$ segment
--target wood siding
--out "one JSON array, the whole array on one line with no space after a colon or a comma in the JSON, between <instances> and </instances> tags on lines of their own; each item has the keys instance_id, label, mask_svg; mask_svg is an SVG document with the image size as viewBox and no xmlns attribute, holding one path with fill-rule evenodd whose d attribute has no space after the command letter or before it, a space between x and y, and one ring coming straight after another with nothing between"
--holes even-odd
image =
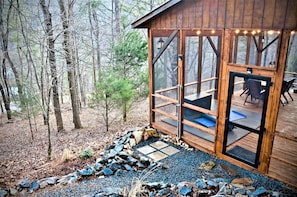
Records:
<instances>
[{"instance_id":1,"label":"wood siding","mask_svg":"<svg viewBox=\"0 0 297 197\"><path fill-rule=\"evenodd\" d=\"M164 28L207 28L211 29L230 28L270 29L282 29L297 30L297 0L196 0L198 1L190 0L184 0L175 6L161 12L158 16L147 21L137 27Z\"/></svg>"},{"instance_id":2,"label":"wood siding","mask_svg":"<svg viewBox=\"0 0 297 197\"><path fill-rule=\"evenodd\" d=\"M268 176L272 177L279 180L291 185L295 187L297 187L297 156L296 158L297 152L297 140L292 138L287 138L280 136L276 135L274 141L272 153L269 167Z\"/></svg>"}]
</instances>

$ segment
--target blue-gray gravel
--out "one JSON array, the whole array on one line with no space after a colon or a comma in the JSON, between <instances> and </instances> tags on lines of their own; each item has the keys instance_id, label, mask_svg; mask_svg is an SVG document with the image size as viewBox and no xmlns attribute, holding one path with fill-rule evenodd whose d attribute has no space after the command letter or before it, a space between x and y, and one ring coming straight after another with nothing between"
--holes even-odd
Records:
<instances>
[{"instance_id":1,"label":"blue-gray gravel","mask_svg":"<svg viewBox=\"0 0 297 197\"><path fill-rule=\"evenodd\" d=\"M297 196L297 192L296 189L288 187L283 183L238 167L218 158L198 150L189 151L173 144L169 144L173 146L181 151L160 161L170 167L167 169L157 168L154 172L146 173L146 171L134 172L123 172L117 175L114 175L103 178L92 178L89 180L85 180L65 186L56 186L37 191L32 195L37 196L51 197L70 196L82 196L86 197L93 196L97 193L103 190L119 191L126 187L129 190L134 180L146 178L142 181L149 182L158 182L162 181L165 183L177 185L181 182L194 182L202 177L209 179L219 177L223 178L230 182L237 176L242 177L249 177L253 182L252 186L256 188L265 188L265 190L277 192L281 196ZM212 160L216 165L211 171L197 170L202 163ZM160 139L153 138L139 144L134 147L134 150ZM228 166L236 172L239 174L229 174L219 166Z\"/></svg>"}]
</instances>

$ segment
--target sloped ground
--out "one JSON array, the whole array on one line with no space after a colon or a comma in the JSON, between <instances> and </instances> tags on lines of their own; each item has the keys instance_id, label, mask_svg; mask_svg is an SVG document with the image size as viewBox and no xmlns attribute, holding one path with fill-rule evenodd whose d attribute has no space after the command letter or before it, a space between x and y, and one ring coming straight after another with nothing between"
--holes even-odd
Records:
<instances>
[{"instance_id":1,"label":"sloped ground","mask_svg":"<svg viewBox=\"0 0 297 197\"><path fill-rule=\"evenodd\" d=\"M102 111L85 107L81 111L80 117L84 128L79 130L73 130L72 116L70 104L64 104L62 108L62 114L64 123L65 131L57 133L53 113L51 115L51 125L52 131L51 135L52 147L52 161L48 162L47 158L48 140L47 127L43 125L43 121L41 115L36 118L36 130L33 131L34 139L31 139L31 134L28 120L21 117L14 118L13 121L8 122L3 114L1 115L0 124L0 188L14 188L18 182L26 177L30 180L38 180L42 178L54 176L60 176L68 174L78 169L84 168L88 163L94 163L94 159L99 152L105 148L106 144L110 142L113 138L128 128L145 125L148 124L148 100L134 104L128 116L129 120L126 124L118 119L113 120L112 125L109 132L105 132L105 128L103 123L103 119L101 115ZM83 151L91 148L95 154L93 159L80 160L79 154ZM68 161L64 162L67 158L73 158Z\"/></svg>"}]
</instances>

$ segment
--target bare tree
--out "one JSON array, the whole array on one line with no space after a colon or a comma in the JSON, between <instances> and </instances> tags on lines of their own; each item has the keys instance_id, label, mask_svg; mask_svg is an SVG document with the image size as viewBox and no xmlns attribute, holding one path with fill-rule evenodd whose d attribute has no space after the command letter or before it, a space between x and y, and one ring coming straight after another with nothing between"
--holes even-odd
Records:
<instances>
[{"instance_id":1,"label":"bare tree","mask_svg":"<svg viewBox=\"0 0 297 197\"><path fill-rule=\"evenodd\" d=\"M120 0L114 0L114 7L115 11L114 9L115 15L115 33L116 31L115 37L118 39L121 32L121 13Z\"/></svg>"},{"instance_id":2,"label":"bare tree","mask_svg":"<svg viewBox=\"0 0 297 197\"><path fill-rule=\"evenodd\" d=\"M45 0L40 0L40 2L39 2L43 12L45 23L45 29L47 36L48 51L49 55L50 68L52 80L53 100L55 116L56 118L57 130L60 131L64 130L63 124L63 120L62 118L60 104L59 100L58 85L57 71L56 62L54 41L53 34L52 20L48 5L46 5Z\"/></svg>"},{"instance_id":3,"label":"bare tree","mask_svg":"<svg viewBox=\"0 0 297 197\"><path fill-rule=\"evenodd\" d=\"M3 86L0 82L0 87L1 93L3 100L5 109L7 114L7 118L9 119L13 118L11 117L10 100L10 91L8 85L7 74L6 61L8 57L10 61L8 50L8 38L9 30L8 26L10 19L11 10L13 6L12 7L12 2L10 2L9 7L7 11L7 15L5 21L4 21L3 16L4 16L3 12L4 4L4 0L0 0L0 12L1 14L0 19L1 39L1 50L3 54L3 56L1 68L1 76L3 84ZM6 27L5 29L5 25L4 22L6 23Z\"/></svg>"},{"instance_id":4,"label":"bare tree","mask_svg":"<svg viewBox=\"0 0 297 197\"><path fill-rule=\"evenodd\" d=\"M71 36L70 29L69 31L70 25L70 18L72 13L74 1L67 3L67 8L64 0L58 0L59 5L61 14L61 18L63 27L63 34L64 36L63 45L65 53L66 62L67 66L68 79L70 94L72 106L73 118L73 122L76 129L78 129L82 128L82 126L79 114L78 89L78 87L76 83L75 68L75 57L72 39Z\"/></svg>"}]
</instances>

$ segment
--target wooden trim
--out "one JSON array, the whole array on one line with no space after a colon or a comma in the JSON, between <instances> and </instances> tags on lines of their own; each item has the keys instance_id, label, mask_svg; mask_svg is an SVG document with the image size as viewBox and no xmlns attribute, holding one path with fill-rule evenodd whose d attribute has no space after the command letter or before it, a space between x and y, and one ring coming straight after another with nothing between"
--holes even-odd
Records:
<instances>
[{"instance_id":1,"label":"wooden trim","mask_svg":"<svg viewBox=\"0 0 297 197\"><path fill-rule=\"evenodd\" d=\"M153 40L152 31L150 30L148 30L148 57L149 81L149 105L150 109L149 114L149 123L151 127L153 122L155 118L154 114L151 109L153 109L155 105L155 102L152 95L153 94L155 90L154 83L154 66L152 63L153 55L153 47L152 49L153 44Z\"/></svg>"},{"instance_id":2,"label":"wooden trim","mask_svg":"<svg viewBox=\"0 0 297 197\"><path fill-rule=\"evenodd\" d=\"M174 87L168 87L170 88L161 89L154 92L156 93L160 93L172 90L177 89L177 86L172 86ZM201 80L201 84L205 82L216 80L219 78L216 77L212 77L207 79ZM184 87L190 86L192 85L199 84L199 82L197 81L193 81L195 82L191 82L184 85Z\"/></svg>"},{"instance_id":3,"label":"wooden trim","mask_svg":"<svg viewBox=\"0 0 297 197\"><path fill-rule=\"evenodd\" d=\"M178 119L177 116L175 116L173 115L158 109L154 109L151 111L155 111L154 112L162 115L172 119L177 120Z\"/></svg>"},{"instance_id":4,"label":"wooden trim","mask_svg":"<svg viewBox=\"0 0 297 197\"><path fill-rule=\"evenodd\" d=\"M251 40L251 36L247 36L247 44L246 55L245 64L249 64L250 54Z\"/></svg>"},{"instance_id":5,"label":"wooden trim","mask_svg":"<svg viewBox=\"0 0 297 197\"><path fill-rule=\"evenodd\" d=\"M210 115L217 116L217 113L213 111L200 107L186 103L183 103L182 106L196 111L204 113Z\"/></svg>"},{"instance_id":6,"label":"wooden trim","mask_svg":"<svg viewBox=\"0 0 297 197\"><path fill-rule=\"evenodd\" d=\"M208 41L209 41L210 44L217 57L219 56L219 52L216 48L216 47L213 42L212 39L208 36L206 36Z\"/></svg>"},{"instance_id":7,"label":"wooden trim","mask_svg":"<svg viewBox=\"0 0 297 197\"><path fill-rule=\"evenodd\" d=\"M198 51L198 63L197 67L198 66L197 80L199 83L199 81L201 82L202 73L202 59L203 43L203 37L201 36L199 36ZM197 91L198 93L201 92L201 83L200 84L197 85Z\"/></svg>"},{"instance_id":8,"label":"wooden trim","mask_svg":"<svg viewBox=\"0 0 297 197\"><path fill-rule=\"evenodd\" d=\"M165 3L159 7L155 9L149 13L142 17L136 21L132 23L132 28L135 28L146 27L145 25L148 21L162 13L174 6L182 1L183 0L172 0Z\"/></svg>"},{"instance_id":9,"label":"wooden trim","mask_svg":"<svg viewBox=\"0 0 297 197\"><path fill-rule=\"evenodd\" d=\"M238 43L238 35L234 35L233 33L233 36L235 36L235 39L231 39L233 40L231 47L231 49L234 49L230 51L232 52L230 53L233 53L232 58L233 56L232 62L235 63L237 62L237 57Z\"/></svg>"},{"instance_id":10,"label":"wooden trim","mask_svg":"<svg viewBox=\"0 0 297 197\"><path fill-rule=\"evenodd\" d=\"M166 101L171 102L175 104L178 104L178 101L174 99L168 97L158 94L152 94L153 97L159 98Z\"/></svg>"},{"instance_id":11,"label":"wooden trim","mask_svg":"<svg viewBox=\"0 0 297 197\"><path fill-rule=\"evenodd\" d=\"M295 142L297 142L297 139L295 138L285 136L281 133L278 131L276 131L274 135L285 139L288 140Z\"/></svg>"},{"instance_id":12,"label":"wooden trim","mask_svg":"<svg viewBox=\"0 0 297 197\"><path fill-rule=\"evenodd\" d=\"M271 155L271 158L278 160L285 163L294 167L297 167L297 164L295 163L293 163L284 159L281 158L273 155Z\"/></svg>"},{"instance_id":13,"label":"wooden trim","mask_svg":"<svg viewBox=\"0 0 297 197\"><path fill-rule=\"evenodd\" d=\"M219 89L214 88L212 89L208 89L210 90L205 91L206 93L215 92Z\"/></svg>"},{"instance_id":14,"label":"wooden trim","mask_svg":"<svg viewBox=\"0 0 297 197\"><path fill-rule=\"evenodd\" d=\"M195 147L200 150L204 152L208 153L212 155L215 155L215 153L213 149L213 146L210 145L208 146L201 145L200 141L204 142L205 140L206 142L206 140L199 138L196 136L190 133L186 132L185 131L181 139L185 142L191 146ZM213 143L207 141L208 142L206 143L213 144ZM209 146L210 148L210 149L208 148Z\"/></svg>"},{"instance_id":15,"label":"wooden trim","mask_svg":"<svg viewBox=\"0 0 297 197\"><path fill-rule=\"evenodd\" d=\"M258 42L257 47L258 45L257 50L257 56L256 65L260 66L261 65L262 53L263 44L262 39L264 39L263 33L263 31L261 35L259 35Z\"/></svg>"},{"instance_id":16,"label":"wooden trim","mask_svg":"<svg viewBox=\"0 0 297 197\"><path fill-rule=\"evenodd\" d=\"M278 36L274 39L264 47L261 51L261 53L265 50L272 44L277 40L278 40L279 36Z\"/></svg>"},{"instance_id":17,"label":"wooden trim","mask_svg":"<svg viewBox=\"0 0 297 197\"><path fill-rule=\"evenodd\" d=\"M184 121L183 119L183 124L185 124L192 127L208 133L214 136L215 136L216 133L215 130L207 128L198 124L196 124L192 122L185 119Z\"/></svg>"},{"instance_id":18,"label":"wooden trim","mask_svg":"<svg viewBox=\"0 0 297 197\"><path fill-rule=\"evenodd\" d=\"M175 103L169 102L165 102L167 103L163 103L156 105L154 109L155 109L167 106Z\"/></svg>"},{"instance_id":19,"label":"wooden trim","mask_svg":"<svg viewBox=\"0 0 297 197\"><path fill-rule=\"evenodd\" d=\"M222 50L221 52L222 46L222 35L220 36L218 36L218 53L216 61L216 69L215 78L216 76L215 84L215 88L216 90L214 94L214 97L217 101L218 97L218 92L219 84L219 80L218 80L220 76L221 60L222 55L221 57Z\"/></svg>"},{"instance_id":20,"label":"wooden trim","mask_svg":"<svg viewBox=\"0 0 297 197\"><path fill-rule=\"evenodd\" d=\"M217 153L217 156L222 159L227 161L240 167L248 170L252 172L258 172L257 169L254 168L249 165L239 161L235 159L221 153Z\"/></svg>"},{"instance_id":21,"label":"wooden trim","mask_svg":"<svg viewBox=\"0 0 297 197\"><path fill-rule=\"evenodd\" d=\"M158 123L154 122L152 123L152 127L156 129L162 131L160 132L165 133L173 137L177 136L176 135L176 132L173 131L165 128L159 125Z\"/></svg>"},{"instance_id":22,"label":"wooden trim","mask_svg":"<svg viewBox=\"0 0 297 197\"><path fill-rule=\"evenodd\" d=\"M179 103L178 108L178 135L179 139L182 135L183 131L183 124L182 124L184 116L184 112L182 106L181 108L181 103L184 103L184 73L185 67L184 63L185 51L185 40L184 33L181 29L180 33L179 42L178 61L178 99Z\"/></svg>"},{"instance_id":23,"label":"wooden trim","mask_svg":"<svg viewBox=\"0 0 297 197\"><path fill-rule=\"evenodd\" d=\"M172 87L161 89L154 92L156 93L160 93L172 90L177 89L177 86L172 86Z\"/></svg>"}]
</instances>

